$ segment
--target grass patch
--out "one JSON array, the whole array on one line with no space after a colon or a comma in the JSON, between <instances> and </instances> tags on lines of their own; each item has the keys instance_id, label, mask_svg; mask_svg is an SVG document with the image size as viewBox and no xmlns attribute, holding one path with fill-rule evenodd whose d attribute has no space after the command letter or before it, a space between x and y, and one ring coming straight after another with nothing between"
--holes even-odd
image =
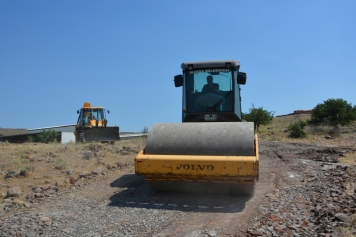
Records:
<instances>
[{"instance_id":1,"label":"grass patch","mask_svg":"<svg viewBox=\"0 0 356 237\"><path fill-rule=\"evenodd\" d=\"M8 158L5 160L4 165L5 170L9 171L12 170L21 171L19 170L24 170L26 166L29 162L27 159L17 156L16 157L12 157Z\"/></svg>"},{"instance_id":2,"label":"grass patch","mask_svg":"<svg viewBox=\"0 0 356 237\"><path fill-rule=\"evenodd\" d=\"M343 157L339 158L339 162L344 163L351 165L356 165L356 152L351 152L353 153L349 153L345 154L345 157Z\"/></svg>"},{"instance_id":3,"label":"grass patch","mask_svg":"<svg viewBox=\"0 0 356 237\"><path fill-rule=\"evenodd\" d=\"M307 136L302 138L294 138L290 136L290 128L289 130L291 124L301 124L310 119L310 115L306 114L301 114L299 115L292 115L280 117L276 117L272 120L271 124L265 126L261 126L258 131L254 131L257 133L260 140L272 141L289 142L308 143L312 143L322 145L343 145L352 147L356 147L356 124L352 124L351 126L344 126L346 127L339 126L337 130L331 126L305 126L301 127ZM326 136L331 136L331 139L326 139Z\"/></svg>"},{"instance_id":4,"label":"grass patch","mask_svg":"<svg viewBox=\"0 0 356 237\"><path fill-rule=\"evenodd\" d=\"M116 141L115 144L89 143L70 143L66 144L54 143L27 143L17 144L5 142L0 143L0 178L3 180L8 171L15 171L19 172L24 171L29 175L8 179L4 182L7 186L0 186L0 190L2 193L6 192L8 186L10 187L17 186L21 188L24 195L20 198L25 200L25 194L31 191L31 187L44 184L53 185L58 181L62 181L67 179L71 176L77 178L80 172L85 171L90 172L99 167L105 172L109 172L117 163L121 163L133 170L134 163L134 159L139 150L143 149L146 142L146 138L136 138L132 139ZM83 159L83 153L87 151L92 151L95 156L88 160ZM124 147L129 147L129 152L123 156L120 151L125 150ZM67 170L73 170L73 173L68 174ZM0 196L0 203L2 198ZM101 158L100 162L97 161Z\"/></svg>"},{"instance_id":5,"label":"grass patch","mask_svg":"<svg viewBox=\"0 0 356 237\"><path fill-rule=\"evenodd\" d=\"M63 170L68 167L68 165L66 161L60 158L58 159L56 159L55 164L55 169L62 170Z\"/></svg>"}]
</instances>

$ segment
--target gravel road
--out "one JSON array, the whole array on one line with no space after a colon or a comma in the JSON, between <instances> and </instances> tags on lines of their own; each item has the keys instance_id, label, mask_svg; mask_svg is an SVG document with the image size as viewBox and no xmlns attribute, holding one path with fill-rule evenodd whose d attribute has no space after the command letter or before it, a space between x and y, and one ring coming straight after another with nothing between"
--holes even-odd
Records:
<instances>
[{"instance_id":1,"label":"gravel road","mask_svg":"<svg viewBox=\"0 0 356 237\"><path fill-rule=\"evenodd\" d=\"M115 172L110 172L103 178L92 179L88 182L78 182L67 191L60 192L44 201L29 208L25 211L21 210L15 214L0 216L0 236L138 236L189 236L193 237L218 236L331 236L331 233L336 233L338 227L348 227L352 216L356 213L355 176L347 166L335 163L336 158L351 148L331 148L297 144L269 142L260 142L260 178L253 197L215 195L168 193L157 193L151 190L145 181L133 174L133 165Z\"/></svg>"}]
</instances>

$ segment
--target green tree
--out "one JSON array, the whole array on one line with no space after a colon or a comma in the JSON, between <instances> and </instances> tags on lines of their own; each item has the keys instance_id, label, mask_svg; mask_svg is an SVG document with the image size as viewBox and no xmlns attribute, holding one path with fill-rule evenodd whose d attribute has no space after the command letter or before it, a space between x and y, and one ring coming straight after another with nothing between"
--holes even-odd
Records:
<instances>
[{"instance_id":1,"label":"green tree","mask_svg":"<svg viewBox=\"0 0 356 237\"><path fill-rule=\"evenodd\" d=\"M268 111L263 109L263 107L257 108L256 109L252 103L252 108L249 109L249 113L243 113L242 116L243 119L250 122L254 122L254 129L258 131L260 126L270 124L274 116L274 112L272 111Z\"/></svg>"},{"instance_id":2,"label":"green tree","mask_svg":"<svg viewBox=\"0 0 356 237\"><path fill-rule=\"evenodd\" d=\"M299 123L299 125L301 128L302 129L308 125L309 124L305 121L300 120L298 123Z\"/></svg>"},{"instance_id":3,"label":"green tree","mask_svg":"<svg viewBox=\"0 0 356 237\"><path fill-rule=\"evenodd\" d=\"M316 105L312 111L311 118L308 122L309 125L330 125L336 127L339 125L344 126L350 125L352 122L356 121L356 106L352 106L351 104L346 101L342 99L329 99L317 105Z\"/></svg>"},{"instance_id":4,"label":"green tree","mask_svg":"<svg viewBox=\"0 0 356 237\"><path fill-rule=\"evenodd\" d=\"M290 133L289 137L290 136L292 138L303 138L307 136L306 132L302 129L305 127L306 123L304 121L300 121L289 125L288 129Z\"/></svg>"},{"instance_id":5,"label":"green tree","mask_svg":"<svg viewBox=\"0 0 356 237\"><path fill-rule=\"evenodd\" d=\"M28 142L36 142L36 140L35 136L30 136L32 135L28 136Z\"/></svg>"},{"instance_id":6,"label":"green tree","mask_svg":"<svg viewBox=\"0 0 356 237\"><path fill-rule=\"evenodd\" d=\"M43 129L43 131L37 135L37 140L42 143L47 143L57 141L57 139L58 133L54 130L47 130Z\"/></svg>"}]
</instances>

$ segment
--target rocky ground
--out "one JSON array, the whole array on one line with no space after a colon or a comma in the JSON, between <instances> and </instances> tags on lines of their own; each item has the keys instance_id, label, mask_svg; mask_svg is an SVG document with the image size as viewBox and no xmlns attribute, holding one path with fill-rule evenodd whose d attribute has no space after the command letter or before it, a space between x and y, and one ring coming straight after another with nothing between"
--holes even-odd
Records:
<instances>
[{"instance_id":1,"label":"rocky ground","mask_svg":"<svg viewBox=\"0 0 356 237\"><path fill-rule=\"evenodd\" d=\"M171 193L160 193L152 191L143 179L134 175L133 157L139 145L104 147L106 146L86 146L76 152L84 160L94 160L96 164L84 169L65 169L60 172L65 178L63 182L41 178L42 182L37 182L36 175L30 176L12 171L2 171L3 190L7 189L0 205L0 236L193 236L333 236L354 236L356 232L356 198L355 171L354 167L339 163L339 159L356 151L355 147L329 146L321 146L304 144L260 141L260 178L253 197L243 196L211 195ZM15 184L27 179L32 182L27 188ZM112 151L117 159L115 163L107 151ZM76 148L68 147L74 152ZM60 151L60 147L56 147L56 151Z\"/></svg>"},{"instance_id":2,"label":"rocky ground","mask_svg":"<svg viewBox=\"0 0 356 237\"><path fill-rule=\"evenodd\" d=\"M261 151L262 157L277 157L290 170L289 179L280 178L280 182L276 183L275 188L270 192L265 194L265 198L259 208L256 209L256 216L250 220L250 226L248 232L251 236L354 236L356 233L356 222L355 218L356 208L356 202L355 169L344 164L337 163L339 158L345 156L345 153L354 152L355 148L337 147L320 147L313 145L262 142Z\"/></svg>"}]
</instances>

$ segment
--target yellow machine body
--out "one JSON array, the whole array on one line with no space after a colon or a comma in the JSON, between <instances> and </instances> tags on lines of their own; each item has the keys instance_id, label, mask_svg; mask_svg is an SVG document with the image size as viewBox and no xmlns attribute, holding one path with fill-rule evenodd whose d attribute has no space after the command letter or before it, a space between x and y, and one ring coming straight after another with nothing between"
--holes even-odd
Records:
<instances>
[{"instance_id":1,"label":"yellow machine body","mask_svg":"<svg viewBox=\"0 0 356 237\"><path fill-rule=\"evenodd\" d=\"M247 122L242 120L241 97L241 90L240 85L245 85L247 76L245 72L240 72L240 62L236 60L216 60L212 61L186 62L181 64L182 75L175 75L174 80L175 87L182 87L182 123L154 124L149 131L145 148L135 157L135 173L144 177L153 189L159 191L214 193L244 194L253 195L255 183L259 176L259 166L258 143L257 135L254 134L254 122Z\"/></svg>"},{"instance_id":2,"label":"yellow machine body","mask_svg":"<svg viewBox=\"0 0 356 237\"><path fill-rule=\"evenodd\" d=\"M256 179L258 179L259 169L258 142L257 135L255 135L255 156L217 156L195 155L157 155L145 154L143 149L135 158L135 171L137 175L145 176L146 180L165 180L203 182L226 182L244 184L254 184Z\"/></svg>"},{"instance_id":3,"label":"yellow machine body","mask_svg":"<svg viewBox=\"0 0 356 237\"><path fill-rule=\"evenodd\" d=\"M107 123L106 114L107 111L101 106L93 106L88 102L84 102L83 107L76 112L79 114L76 127L74 133L77 142L113 142L120 139L119 134L119 127L113 126L115 127L107 127Z\"/></svg>"}]
</instances>

